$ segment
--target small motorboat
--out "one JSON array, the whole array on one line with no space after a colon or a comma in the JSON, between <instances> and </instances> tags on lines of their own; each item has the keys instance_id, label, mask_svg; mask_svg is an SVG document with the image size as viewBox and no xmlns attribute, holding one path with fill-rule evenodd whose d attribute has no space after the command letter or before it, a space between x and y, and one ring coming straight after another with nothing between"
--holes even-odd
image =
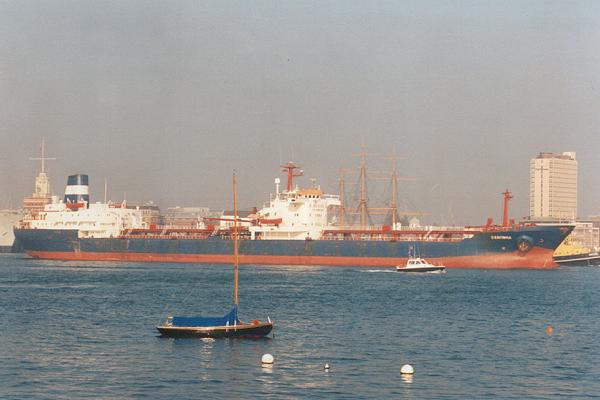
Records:
<instances>
[{"instance_id":1,"label":"small motorboat","mask_svg":"<svg viewBox=\"0 0 600 400\"><path fill-rule=\"evenodd\" d=\"M417 272L436 273L440 273L445 272L445 266L439 265L435 265L428 263L425 259L419 258L409 258L405 266L396 265L396 272Z\"/></svg>"}]
</instances>

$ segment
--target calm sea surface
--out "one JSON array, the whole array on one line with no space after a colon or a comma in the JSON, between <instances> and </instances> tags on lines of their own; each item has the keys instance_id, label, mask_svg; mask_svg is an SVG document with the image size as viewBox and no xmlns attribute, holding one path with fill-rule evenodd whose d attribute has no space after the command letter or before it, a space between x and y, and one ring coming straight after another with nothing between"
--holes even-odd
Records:
<instances>
[{"instance_id":1,"label":"calm sea surface","mask_svg":"<svg viewBox=\"0 0 600 400\"><path fill-rule=\"evenodd\" d=\"M600 396L600 268L564 268L552 271L450 270L443 275L409 276L383 269L241 266L240 317L245 320L271 317L276 325L275 338L262 340L165 339L158 337L154 325L168 313L225 315L231 304L231 267L217 265L62 262L29 260L20 255L0 255L0 399L61 398L316 398L566 398L592 398ZM407 362L416 369L412 379L402 377L398 370ZM275 355L273 368L262 368L259 361L264 353ZM325 363L332 365L329 373L322 370Z\"/></svg>"}]
</instances>

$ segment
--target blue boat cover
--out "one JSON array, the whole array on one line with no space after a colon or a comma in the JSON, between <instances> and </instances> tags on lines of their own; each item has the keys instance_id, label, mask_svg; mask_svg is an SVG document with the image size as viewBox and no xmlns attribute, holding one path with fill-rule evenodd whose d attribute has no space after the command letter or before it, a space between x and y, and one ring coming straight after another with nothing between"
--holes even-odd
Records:
<instances>
[{"instance_id":1,"label":"blue boat cover","mask_svg":"<svg viewBox=\"0 0 600 400\"><path fill-rule=\"evenodd\" d=\"M240 322L237 318L237 306L234 306L229 313L222 317L181 317L173 316L172 321L172 326L183 327L202 327L225 326L231 326L239 324Z\"/></svg>"}]
</instances>

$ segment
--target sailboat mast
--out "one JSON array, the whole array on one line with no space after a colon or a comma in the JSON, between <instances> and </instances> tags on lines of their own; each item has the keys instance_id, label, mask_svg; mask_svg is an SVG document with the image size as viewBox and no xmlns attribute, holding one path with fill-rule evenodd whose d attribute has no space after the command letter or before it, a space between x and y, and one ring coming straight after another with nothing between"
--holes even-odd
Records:
<instances>
[{"instance_id":1,"label":"sailboat mast","mask_svg":"<svg viewBox=\"0 0 600 400\"><path fill-rule=\"evenodd\" d=\"M234 304L237 308L238 302L238 247L237 224L237 204L236 181L236 177L234 172L233 177L233 226L233 230L232 234L233 236L234 258Z\"/></svg>"},{"instance_id":2,"label":"sailboat mast","mask_svg":"<svg viewBox=\"0 0 600 400\"><path fill-rule=\"evenodd\" d=\"M237 203L236 180L235 172L233 175L233 212L234 216L233 233L234 260L234 304L237 308L238 302L238 243L237 220Z\"/></svg>"}]
</instances>

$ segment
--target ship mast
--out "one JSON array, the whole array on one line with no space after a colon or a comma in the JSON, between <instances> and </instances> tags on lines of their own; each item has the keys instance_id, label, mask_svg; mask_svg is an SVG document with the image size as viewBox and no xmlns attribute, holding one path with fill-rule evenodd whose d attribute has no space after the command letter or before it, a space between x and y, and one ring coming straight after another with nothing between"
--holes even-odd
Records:
<instances>
[{"instance_id":1,"label":"ship mast","mask_svg":"<svg viewBox=\"0 0 600 400\"><path fill-rule=\"evenodd\" d=\"M345 175L354 172L347 169L338 169L339 177L338 185L339 193L340 205L339 214L340 218L340 222L339 222L341 226L345 226L346 222L346 214L345 191L345 185L346 187Z\"/></svg>"},{"instance_id":2,"label":"ship mast","mask_svg":"<svg viewBox=\"0 0 600 400\"><path fill-rule=\"evenodd\" d=\"M339 212L340 218L340 224L341 226L345 226L345 201L344 196L345 188L344 177L340 175L339 186L339 190L340 208Z\"/></svg>"},{"instance_id":3,"label":"ship mast","mask_svg":"<svg viewBox=\"0 0 600 400\"><path fill-rule=\"evenodd\" d=\"M397 170L396 159L394 156L393 164L391 184L392 182L392 191L391 202L390 206L392 215L392 228L395 229L397 222Z\"/></svg>"},{"instance_id":4,"label":"ship mast","mask_svg":"<svg viewBox=\"0 0 600 400\"><path fill-rule=\"evenodd\" d=\"M299 166L295 165L291 160L287 164L281 165L282 171L287 173L287 192L291 192L293 188L293 178L303 176L303 170L301 170Z\"/></svg>"},{"instance_id":5,"label":"ship mast","mask_svg":"<svg viewBox=\"0 0 600 400\"><path fill-rule=\"evenodd\" d=\"M513 197L512 193L507 189L506 191L502 193L504 197L503 206L503 215L502 226L505 227L509 226L508 215L508 204L509 202Z\"/></svg>"},{"instance_id":6,"label":"ship mast","mask_svg":"<svg viewBox=\"0 0 600 400\"><path fill-rule=\"evenodd\" d=\"M391 214L391 218L392 228L395 228L398 221L398 205L397 198L398 184L397 165L397 161L402 158L396 155L395 146L394 147L393 154L384 158L392 161L391 184L391 198L389 210Z\"/></svg>"},{"instance_id":7,"label":"ship mast","mask_svg":"<svg viewBox=\"0 0 600 400\"><path fill-rule=\"evenodd\" d=\"M341 212L340 213L340 221L345 222L345 214L360 215L360 228L363 229L367 228L367 223L373 215L391 215L392 228L400 222L399 216L413 215L418 216L426 214L419 212L398 212L398 181L415 181L413 177L398 176L397 160L403 159L397 155L394 148L393 155L382 158L393 161L392 168L392 172L386 171L367 171L366 164L366 156L374 154L365 152L364 142L361 146L361 152L352 155L360 157L360 168L354 172L350 170L341 169L337 172L341 175L338 182L340 193ZM381 180L391 181L391 201L384 207L368 207L368 200L367 176L376 175L374 179ZM358 174L359 196L355 211L347 211L345 200L344 191L346 183L343 174Z\"/></svg>"},{"instance_id":8,"label":"ship mast","mask_svg":"<svg viewBox=\"0 0 600 400\"><path fill-rule=\"evenodd\" d=\"M234 216L233 221L233 237L234 259L234 306L236 310L236 321L237 319L238 291L238 245L237 222L237 205L236 182L236 176L234 171L233 178L233 212Z\"/></svg>"},{"instance_id":9,"label":"ship mast","mask_svg":"<svg viewBox=\"0 0 600 400\"><path fill-rule=\"evenodd\" d=\"M359 175L360 187L360 197L358 207L360 213L361 219L361 228L365 229L367 221L367 214L368 210L367 203L366 172L366 154L364 144L361 147L361 152L359 155L361 158L361 162Z\"/></svg>"}]
</instances>

